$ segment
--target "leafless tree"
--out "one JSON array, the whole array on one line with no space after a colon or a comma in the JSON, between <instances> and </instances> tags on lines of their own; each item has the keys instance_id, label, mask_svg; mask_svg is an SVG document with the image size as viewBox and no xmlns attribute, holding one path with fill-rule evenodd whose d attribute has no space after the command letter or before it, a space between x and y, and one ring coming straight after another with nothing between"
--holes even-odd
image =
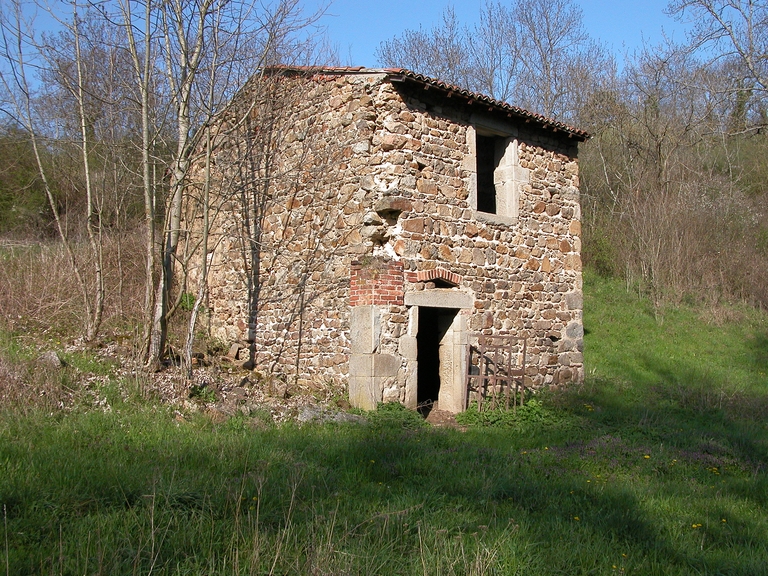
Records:
<instances>
[{"instance_id":1,"label":"leafless tree","mask_svg":"<svg viewBox=\"0 0 768 576\"><path fill-rule=\"evenodd\" d=\"M480 14L480 23L475 27L474 34L469 35L468 40L471 56L471 69L470 74L471 82L480 92L491 95L500 100L506 101L513 98L517 78L523 66L521 49L513 16L510 10L500 3L489 3L485 5Z\"/></svg>"},{"instance_id":2,"label":"leafless tree","mask_svg":"<svg viewBox=\"0 0 768 576\"><path fill-rule=\"evenodd\" d=\"M264 203L272 200L274 185L272 167L278 163L279 138L287 133L285 124L291 106L296 105L296 100L287 101L274 91L264 88L270 84L262 81L264 70L277 63L313 64L318 57L332 58L324 51L317 52L318 42L311 34L298 39L297 34L318 18L321 12L303 16L295 0L280 3L271 11L261 11L257 28L237 31L225 23L233 16L238 23L243 19L231 13L217 14L225 22L214 25L205 56L207 67L200 85L208 92L199 104L202 125L195 137L195 145L184 180L186 222L198 221L196 226L184 230L187 240L184 252L175 257L182 270L193 268L197 289L188 324L184 353L188 374L191 366L193 340L200 308L207 298L209 261L213 258L220 236L213 238L211 232L219 226L218 219L225 205L230 205L234 194L244 201L246 221L251 224L263 214ZM244 255L245 266L254 273L247 275L249 302L258 297L260 286L258 274L247 262L256 262L259 269L260 225L246 230L251 254ZM242 94L247 92L243 85L249 76L248 85L259 87L250 100L243 101ZM254 174L254 162L264 169L260 178L243 178L243 173ZM248 150L231 155L243 143ZM283 120L279 130L277 116ZM223 169L229 176L221 178ZM222 153L222 146L230 148Z\"/></svg>"},{"instance_id":3,"label":"leafless tree","mask_svg":"<svg viewBox=\"0 0 768 576\"><path fill-rule=\"evenodd\" d=\"M36 157L39 174L61 239L80 288L85 314L83 335L86 341L93 341L100 329L104 307L105 296L101 234L102 230L100 201L96 193L92 176L92 166L96 161L93 149L93 94L88 92L93 85L86 69L81 23L84 9L76 3L72 3L72 12L69 19L51 13L59 22L72 46L72 53L68 58L55 55L44 44L31 22L24 22L24 6L17 1L2 16L2 29L6 69L2 73L3 84L10 99L6 112L26 130ZM76 187L81 187L84 200L84 224L90 249L92 284L87 278L86 265L75 256L71 237L53 190L49 170L42 160L42 150L52 135L42 110L37 106L41 99L34 95L29 75L32 70L36 80L50 78L54 88L59 88L69 96L68 100L74 104L74 115L70 116L76 129L64 137L72 137L70 141L79 151L81 169L73 181Z\"/></svg>"},{"instance_id":4,"label":"leafless tree","mask_svg":"<svg viewBox=\"0 0 768 576\"><path fill-rule=\"evenodd\" d=\"M227 316L229 325L242 321L236 337L249 340L247 367L263 366L268 372L299 375L307 310L319 308L318 300L333 292L333 283L341 281L334 271L334 257L344 244L338 224L352 187L339 188L337 167L348 160L331 134L335 129L344 138L343 127L331 125L313 112L323 106L324 92L317 92L312 69L279 66L264 68L252 78L212 126L215 165L210 167L210 215L226 212L227 217L210 222L209 257L214 271L215 301L221 302L223 285L227 298L232 298L232 292L242 295L243 310L215 310L215 314ZM198 209L197 226L192 228L197 246L205 234L205 224ZM205 162L202 156L197 166L203 174ZM212 251L221 244L222 255Z\"/></svg>"},{"instance_id":5,"label":"leafless tree","mask_svg":"<svg viewBox=\"0 0 768 576\"><path fill-rule=\"evenodd\" d=\"M445 10L442 23L431 30L405 31L402 36L382 43L377 52L378 59L386 66L400 66L448 81L530 109L548 116L574 121L578 118L585 95L606 75L611 75L615 69L612 59L601 45L590 39L584 28L581 10L569 0L534 0L529 2L517 1L508 6L499 2L486 2L481 9L479 21L475 26L461 26L452 9Z\"/></svg>"},{"instance_id":6,"label":"leafless tree","mask_svg":"<svg viewBox=\"0 0 768 576\"><path fill-rule=\"evenodd\" d=\"M306 48L315 45L314 35L304 32L325 10L306 15L298 0L282 0L267 4L245 0L170 0L121 0L96 4L72 4L70 17L64 16L42 3L36 6L58 20L62 32L41 38L33 23L24 21L36 4L17 1L3 9L3 111L29 135L52 213L81 285L89 320L85 338L92 339L98 330L105 299L101 245L105 214L114 212L104 201L111 193L115 206L125 200L117 188L129 189L138 181L144 197L145 251L145 347L148 366L158 366L166 348L168 319L180 302L191 255L178 250L183 235L182 212L187 191L209 189L190 180L190 168L202 149L209 158L215 147L216 135L211 133L212 121L250 75L267 65L304 57ZM42 155L47 148L65 143L79 149L79 175L71 184L82 188L83 230L93 254L93 289L89 289L67 235L67 225ZM208 219L209 195L198 196ZM189 332L193 333L196 309Z\"/></svg>"},{"instance_id":7,"label":"leafless tree","mask_svg":"<svg viewBox=\"0 0 768 576\"><path fill-rule=\"evenodd\" d=\"M467 28L460 24L452 7L447 7L443 13L441 22L428 31L423 29L403 31L402 36L383 42L376 51L376 56L383 65L391 67L402 67L458 85L465 86L470 85L470 75L472 71L471 56Z\"/></svg>"},{"instance_id":8,"label":"leafless tree","mask_svg":"<svg viewBox=\"0 0 768 576\"><path fill-rule=\"evenodd\" d=\"M115 13L109 16L126 31L142 113L142 171L145 194L145 217L147 224L147 253L146 262L148 282L154 281L154 289L147 291L147 364L156 367L165 352L167 336L167 321L180 301L182 290L171 291L184 285L184 278L176 282L175 270L184 270L186 264L177 249L182 235L182 214L185 191L191 189L189 176L194 156L207 137L205 128L247 77L266 63L288 55L295 46L297 33L316 20L322 12L304 16L297 0L282 0L270 5L238 0L175 0L168 2L121 0ZM164 181L160 184L152 167L157 165L155 152L162 143L163 126L173 126L172 135L167 142L168 156L164 163ZM156 242L161 244L160 255L155 257Z\"/></svg>"},{"instance_id":9,"label":"leafless tree","mask_svg":"<svg viewBox=\"0 0 768 576\"><path fill-rule=\"evenodd\" d=\"M615 90L594 94L593 138L581 156L583 205L587 223L585 230L586 259L606 270L623 274L646 289L659 313L664 302L688 294L715 301L721 297L763 299L764 291L740 263L756 257L745 238L759 233L759 212L745 189L747 165L744 150L760 150L761 139L735 136L732 125L744 122L743 110L734 107L726 60L714 66L710 55L670 42L644 48L627 63L621 80Z\"/></svg>"},{"instance_id":10,"label":"leafless tree","mask_svg":"<svg viewBox=\"0 0 768 576\"><path fill-rule=\"evenodd\" d=\"M669 5L668 11L683 20L693 24L690 40L692 49L705 49L713 61L722 60L737 60L741 63L744 80L749 80L755 90L759 90L764 98L768 89L768 3L763 0L673 0Z\"/></svg>"}]
</instances>

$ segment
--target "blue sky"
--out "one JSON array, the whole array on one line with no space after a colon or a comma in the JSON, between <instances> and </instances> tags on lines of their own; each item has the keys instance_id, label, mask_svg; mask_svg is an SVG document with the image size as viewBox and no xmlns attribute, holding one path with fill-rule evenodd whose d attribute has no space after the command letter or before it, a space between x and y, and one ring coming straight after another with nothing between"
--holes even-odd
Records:
<instances>
[{"instance_id":1,"label":"blue sky","mask_svg":"<svg viewBox=\"0 0 768 576\"><path fill-rule=\"evenodd\" d=\"M430 28L439 21L444 8L453 4L457 15L462 22L473 24L483 0L350 0L334 0L321 24L327 27L331 41L338 49L342 64L366 66L370 67L378 65L374 53L380 43L399 35L406 29ZM660 41L663 32L680 41L684 39L684 30L678 23L663 12L669 0L574 0L583 10L585 28L592 38L603 42L616 53L618 61L626 51L631 52L641 46L644 40L653 43Z\"/></svg>"}]
</instances>

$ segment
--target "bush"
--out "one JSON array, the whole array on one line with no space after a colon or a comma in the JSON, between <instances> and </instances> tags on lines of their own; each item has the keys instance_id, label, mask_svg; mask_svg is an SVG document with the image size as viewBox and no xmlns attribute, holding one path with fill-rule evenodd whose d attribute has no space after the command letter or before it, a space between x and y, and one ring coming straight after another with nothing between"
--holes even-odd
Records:
<instances>
[{"instance_id":1,"label":"bush","mask_svg":"<svg viewBox=\"0 0 768 576\"><path fill-rule=\"evenodd\" d=\"M532 398L523 406L508 410L500 408L490 410L478 411L476 404L471 405L469 409L456 415L456 419L459 424L470 426L480 426L500 428L513 428L518 429L555 424L563 420L563 415L558 413L555 409L546 406L542 400Z\"/></svg>"}]
</instances>

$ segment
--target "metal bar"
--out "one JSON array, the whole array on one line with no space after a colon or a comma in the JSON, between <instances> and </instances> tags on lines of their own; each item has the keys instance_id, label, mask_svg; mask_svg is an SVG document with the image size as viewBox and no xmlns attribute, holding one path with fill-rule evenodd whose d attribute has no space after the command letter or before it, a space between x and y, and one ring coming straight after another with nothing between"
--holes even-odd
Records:
<instances>
[{"instance_id":1,"label":"metal bar","mask_svg":"<svg viewBox=\"0 0 768 576\"><path fill-rule=\"evenodd\" d=\"M479 355L478 364L480 379L478 387L478 412L482 411L482 406L485 395L486 380L485 367L485 339L483 335L480 335L479 340Z\"/></svg>"},{"instance_id":2,"label":"metal bar","mask_svg":"<svg viewBox=\"0 0 768 576\"><path fill-rule=\"evenodd\" d=\"M523 406L524 401L525 383L526 361L527 343L527 339L523 339L522 361L521 366L521 378L520 401L520 406Z\"/></svg>"},{"instance_id":3,"label":"metal bar","mask_svg":"<svg viewBox=\"0 0 768 576\"><path fill-rule=\"evenodd\" d=\"M465 379L464 384L466 397L465 398L465 402L464 409L466 410L469 406L470 397L471 379L471 370L472 366L471 361L471 355L472 347L470 341L467 345Z\"/></svg>"}]
</instances>

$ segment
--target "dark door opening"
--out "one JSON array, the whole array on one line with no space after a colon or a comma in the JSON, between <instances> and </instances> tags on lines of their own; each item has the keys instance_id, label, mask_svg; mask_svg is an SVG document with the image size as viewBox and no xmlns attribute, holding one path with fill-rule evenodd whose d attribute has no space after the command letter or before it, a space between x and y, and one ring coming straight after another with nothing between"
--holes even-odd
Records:
<instances>
[{"instance_id":1,"label":"dark door opening","mask_svg":"<svg viewBox=\"0 0 768 576\"><path fill-rule=\"evenodd\" d=\"M446 367L441 365L441 359L451 351L441 347L458 311L453 309L420 307L418 320L417 343L417 409L425 418L435 406L439 407L438 403L441 385L441 376L448 378L443 373Z\"/></svg>"}]
</instances>

